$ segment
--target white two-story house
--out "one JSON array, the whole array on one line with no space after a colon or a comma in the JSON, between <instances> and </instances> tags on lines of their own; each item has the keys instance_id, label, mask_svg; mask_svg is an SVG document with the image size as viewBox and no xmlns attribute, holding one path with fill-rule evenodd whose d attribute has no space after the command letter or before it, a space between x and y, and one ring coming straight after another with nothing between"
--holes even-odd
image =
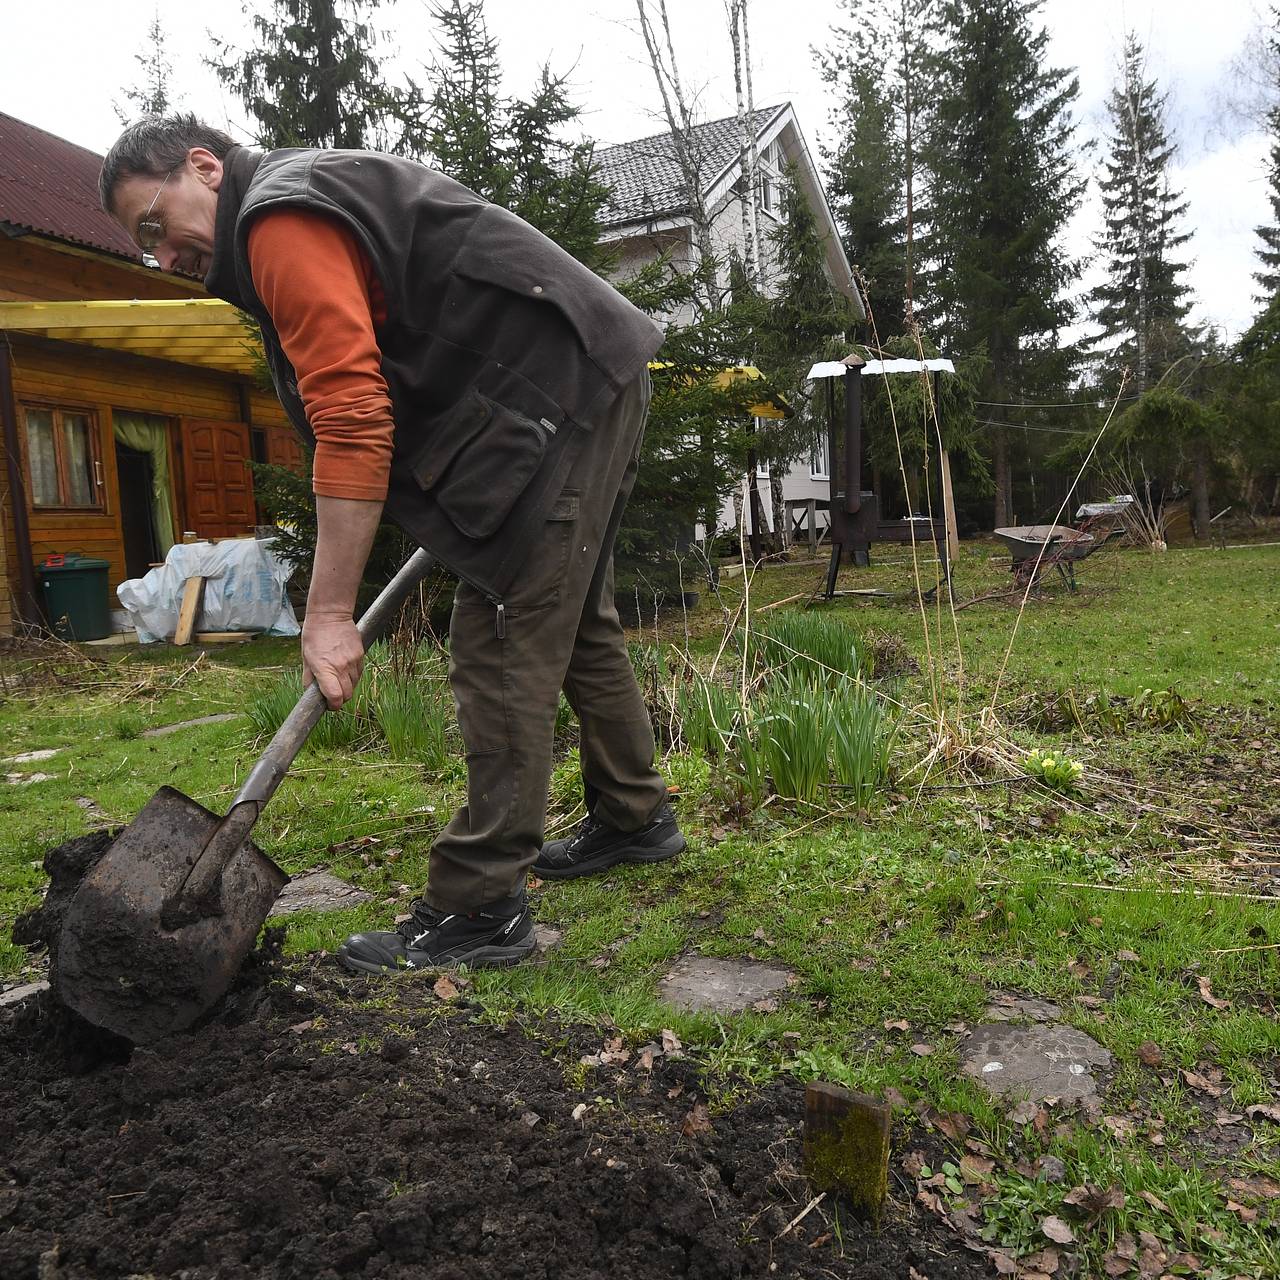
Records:
<instances>
[{"instance_id":1,"label":"white two-story house","mask_svg":"<svg viewBox=\"0 0 1280 1280\"><path fill-rule=\"evenodd\" d=\"M603 213L601 241L617 254L616 278L627 278L645 264L666 253L676 267L688 268L698 257L693 205L670 132L597 150L600 181L612 189ZM864 317L863 306L815 165L790 103L757 110L747 120L754 133L758 158L757 205L760 250L759 281L766 294L777 290L778 272L771 232L781 222L783 173L789 165L795 165L799 185L808 200L824 242L826 271L833 286L852 301L859 317ZM714 253L726 262L733 253L744 258L743 205L746 188L738 119L733 116L696 126L692 142L700 164L700 181ZM809 456L794 464L781 480L785 500L828 497L829 467L825 432L818 432ZM769 467L760 466L757 477L764 520L772 528ZM736 518L732 501L727 501L719 522L722 528L732 526ZM757 421L762 433L770 429L769 419Z\"/></svg>"}]
</instances>

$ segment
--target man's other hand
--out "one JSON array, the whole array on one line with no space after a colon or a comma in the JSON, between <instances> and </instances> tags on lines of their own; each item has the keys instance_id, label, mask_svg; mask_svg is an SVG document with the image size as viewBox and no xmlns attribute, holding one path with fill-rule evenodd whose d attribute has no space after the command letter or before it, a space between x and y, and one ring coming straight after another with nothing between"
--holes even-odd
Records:
<instances>
[{"instance_id":1,"label":"man's other hand","mask_svg":"<svg viewBox=\"0 0 1280 1280\"><path fill-rule=\"evenodd\" d=\"M351 699L363 671L364 647L356 626L350 616L315 616L308 610L302 630L303 686L316 681L330 709L337 710Z\"/></svg>"}]
</instances>

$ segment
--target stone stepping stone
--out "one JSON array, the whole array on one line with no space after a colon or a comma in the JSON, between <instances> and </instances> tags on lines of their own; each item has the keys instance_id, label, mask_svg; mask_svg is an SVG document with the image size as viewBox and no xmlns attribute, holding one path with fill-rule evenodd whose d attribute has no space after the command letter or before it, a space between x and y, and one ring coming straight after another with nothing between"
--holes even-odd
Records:
<instances>
[{"instance_id":1,"label":"stone stepping stone","mask_svg":"<svg viewBox=\"0 0 1280 1280\"><path fill-rule=\"evenodd\" d=\"M663 1002L686 1010L725 1013L744 1012L758 1002L785 991L793 977L791 970L758 962L685 955L659 983L658 995Z\"/></svg>"},{"instance_id":2,"label":"stone stepping stone","mask_svg":"<svg viewBox=\"0 0 1280 1280\"><path fill-rule=\"evenodd\" d=\"M562 941L563 934L561 930L555 927L535 922L534 929L537 956L543 956L559 947Z\"/></svg>"},{"instance_id":3,"label":"stone stepping stone","mask_svg":"<svg viewBox=\"0 0 1280 1280\"><path fill-rule=\"evenodd\" d=\"M167 737L172 733L176 733L185 728L195 728L200 724L224 724L231 719L239 719L239 714L235 712L220 712L214 716L198 716L192 721L180 721L176 724L163 724L158 728L146 728L142 732L142 737Z\"/></svg>"},{"instance_id":4,"label":"stone stepping stone","mask_svg":"<svg viewBox=\"0 0 1280 1280\"><path fill-rule=\"evenodd\" d=\"M313 871L294 877L284 888L271 910L270 917L277 917L301 911L314 911L327 912L344 910L359 903L371 900L373 895L324 871Z\"/></svg>"},{"instance_id":5,"label":"stone stepping stone","mask_svg":"<svg viewBox=\"0 0 1280 1280\"><path fill-rule=\"evenodd\" d=\"M33 750L2 759L4 763L27 763L49 759L58 754L63 749L57 748Z\"/></svg>"},{"instance_id":6,"label":"stone stepping stone","mask_svg":"<svg viewBox=\"0 0 1280 1280\"><path fill-rule=\"evenodd\" d=\"M1110 1070L1113 1056L1095 1040L1075 1028L1058 1025L1025 1026L1006 1023L976 1025L960 1050L962 1072L978 1081L991 1093L998 1096L1017 1095L1037 1102L1052 1097L1068 1101L1088 1102L1098 1099L1098 1083L1090 1072Z\"/></svg>"},{"instance_id":7,"label":"stone stepping stone","mask_svg":"<svg viewBox=\"0 0 1280 1280\"><path fill-rule=\"evenodd\" d=\"M44 991L49 989L50 983L44 980L40 980L11 988L0 993L0 1007L7 1007L14 1006Z\"/></svg>"},{"instance_id":8,"label":"stone stepping stone","mask_svg":"<svg viewBox=\"0 0 1280 1280\"><path fill-rule=\"evenodd\" d=\"M150 738L166 736L189 728L203 725L227 722L239 718L238 713L219 713L196 718L164 726L144 730L140 736Z\"/></svg>"},{"instance_id":9,"label":"stone stepping stone","mask_svg":"<svg viewBox=\"0 0 1280 1280\"><path fill-rule=\"evenodd\" d=\"M993 1022L1026 1021L1040 1023L1054 1022L1061 1017L1061 1008L1052 1002L1031 997L1023 997L1005 993L996 993L984 1012L984 1017Z\"/></svg>"},{"instance_id":10,"label":"stone stepping stone","mask_svg":"<svg viewBox=\"0 0 1280 1280\"><path fill-rule=\"evenodd\" d=\"M11 772L5 774L5 781L10 785L29 785L53 779L56 775L40 772L25 773Z\"/></svg>"}]
</instances>

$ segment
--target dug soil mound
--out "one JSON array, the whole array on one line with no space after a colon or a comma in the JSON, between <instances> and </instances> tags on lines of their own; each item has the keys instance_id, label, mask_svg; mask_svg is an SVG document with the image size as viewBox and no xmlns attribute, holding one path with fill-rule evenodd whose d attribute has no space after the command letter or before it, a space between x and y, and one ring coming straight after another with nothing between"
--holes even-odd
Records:
<instances>
[{"instance_id":1,"label":"dug soil mound","mask_svg":"<svg viewBox=\"0 0 1280 1280\"><path fill-rule=\"evenodd\" d=\"M399 1280L551 1280L767 1277L963 1280L993 1273L922 1216L895 1180L884 1224L871 1233L828 1197L792 1226L814 1196L798 1169L802 1090L775 1084L728 1110L707 1103L696 1062L673 1054L601 1052L601 1032L583 1027L495 1025L463 996L441 1001L428 977L381 983L349 978L328 961L282 964L275 949L256 954L227 998L200 1028L139 1049L92 1033L46 994L0 1016L0 1276L7 1280L64 1280L163 1277L203 1280L392 1278Z\"/></svg>"}]
</instances>

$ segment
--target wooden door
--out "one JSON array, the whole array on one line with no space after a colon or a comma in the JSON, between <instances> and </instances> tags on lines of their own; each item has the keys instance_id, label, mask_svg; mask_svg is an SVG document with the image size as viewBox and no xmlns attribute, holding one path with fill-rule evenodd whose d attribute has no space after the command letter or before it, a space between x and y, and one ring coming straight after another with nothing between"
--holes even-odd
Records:
<instances>
[{"instance_id":1,"label":"wooden door","mask_svg":"<svg viewBox=\"0 0 1280 1280\"><path fill-rule=\"evenodd\" d=\"M291 426L271 426L267 432L267 459L270 463L284 467L301 475L305 468L302 443L296 431Z\"/></svg>"},{"instance_id":2,"label":"wooden door","mask_svg":"<svg viewBox=\"0 0 1280 1280\"><path fill-rule=\"evenodd\" d=\"M252 481L248 461L251 456L248 424L183 418L181 423L185 509L184 530L193 530L204 539L237 536L252 533L256 521Z\"/></svg>"}]
</instances>

